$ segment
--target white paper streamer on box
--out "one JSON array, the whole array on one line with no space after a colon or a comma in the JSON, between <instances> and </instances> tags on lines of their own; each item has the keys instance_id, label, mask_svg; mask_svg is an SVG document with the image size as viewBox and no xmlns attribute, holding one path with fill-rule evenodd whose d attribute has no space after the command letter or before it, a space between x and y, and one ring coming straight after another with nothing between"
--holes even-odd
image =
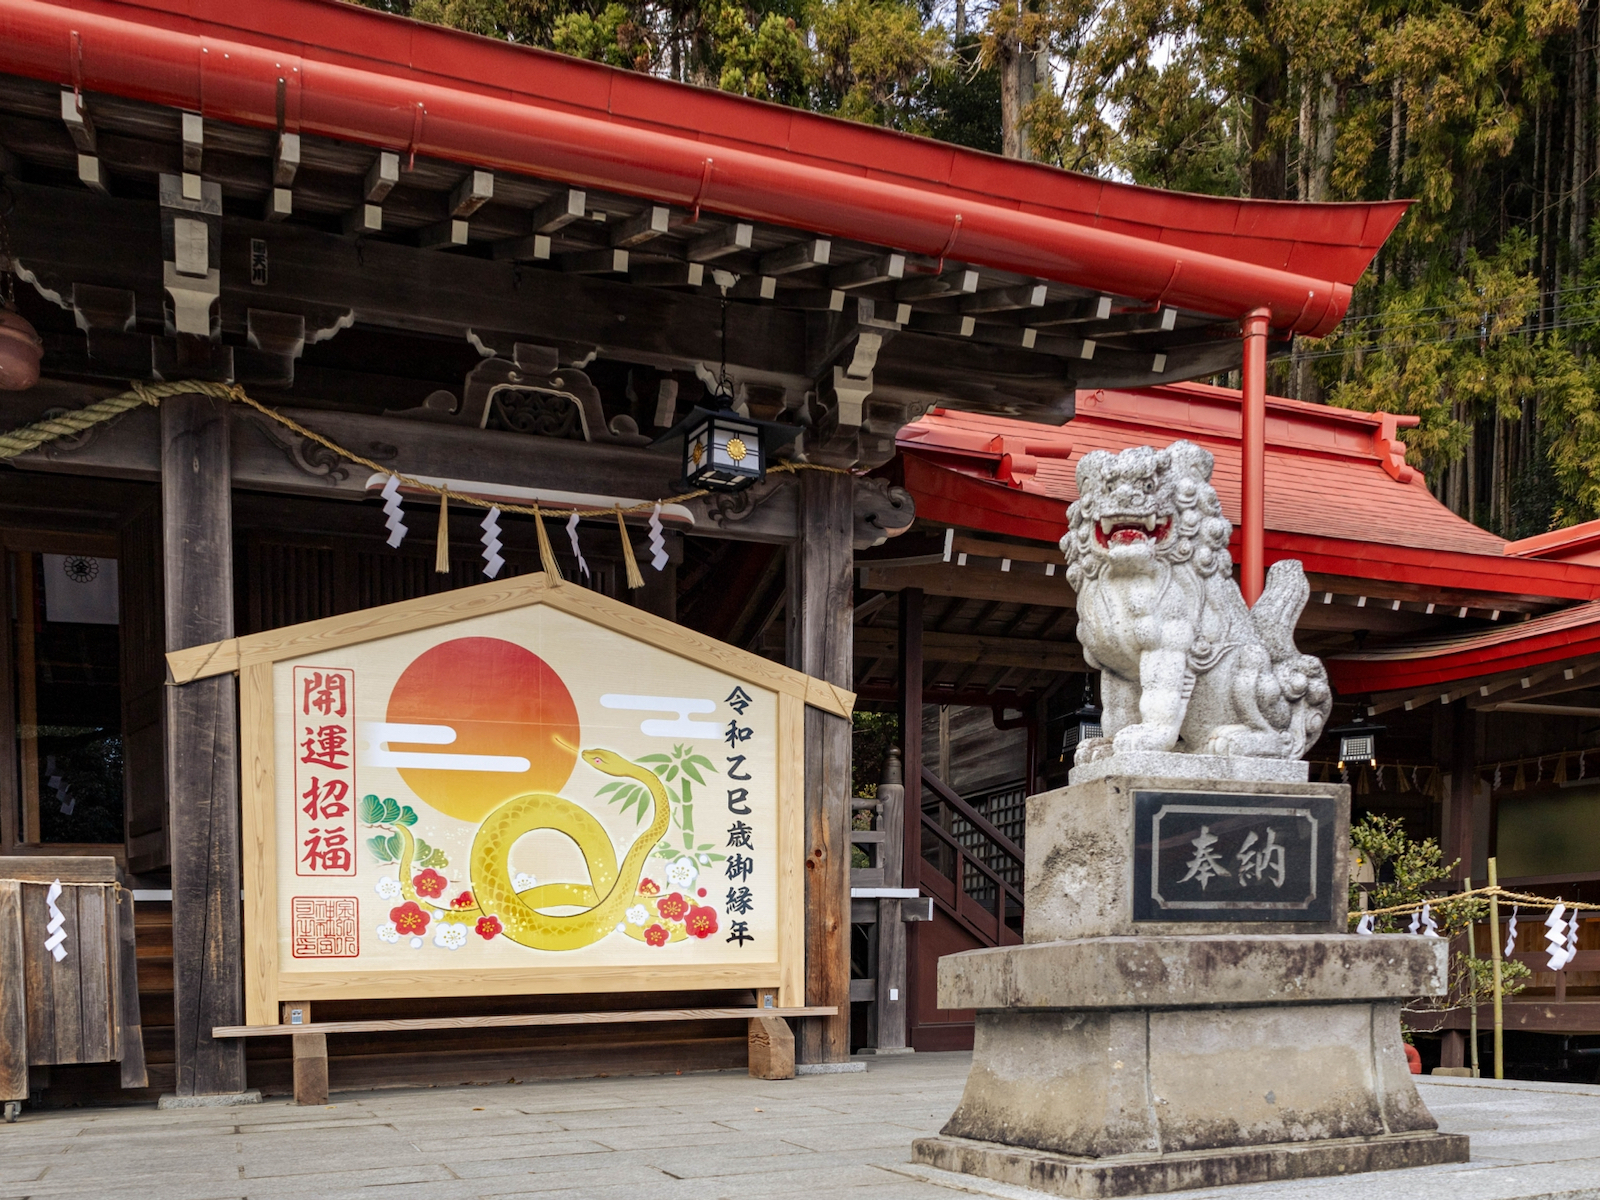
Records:
<instances>
[{"instance_id":1,"label":"white paper streamer on box","mask_svg":"<svg viewBox=\"0 0 1600 1200\"><path fill-rule=\"evenodd\" d=\"M1518 906L1514 905L1513 910L1507 926L1507 939L1504 950L1504 957L1509 958L1514 952L1518 922Z\"/></svg>"},{"instance_id":2,"label":"white paper streamer on box","mask_svg":"<svg viewBox=\"0 0 1600 1200\"><path fill-rule=\"evenodd\" d=\"M652 553L651 566L659 573L670 560L665 548L661 518L661 504L656 502L649 523L649 542Z\"/></svg>"},{"instance_id":3,"label":"white paper streamer on box","mask_svg":"<svg viewBox=\"0 0 1600 1200\"><path fill-rule=\"evenodd\" d=\"M1545 921L1548 958L1548 970L1561 970L1569 960L1567 945L1568 937L1566 923L1563 919L1566 904L1557 902Z\"/></svg>"},{"instance_id":4,"label":"white paper streamer on box","mask_svg":"<svg viewBox=\"0 0 1600 1200\"><path fill-rule=\"evenodd\" d=\"M47 929L51 936L44 942L44 948L52 953L54 960L58 963L64 960L67 955L63 945L67 936L64 927L65 919L56 903L63 891L61 882L58 878L51 884L46 897L47 908L51 918L47 925Z\"/></svg>"},{"instance_id":5,"label":"white paper streamer on box","mask_svg":"<svg viewBox=\"0 0 1600 1200\"><path fill-rule=\"evenodd\" d=\"M570 514L566 527L574 555L581 573L586 578L591 578L590 572L580 548L577 531L579 520L579 513L575 511Z\"/></svg>"},{"instance_id":6,"label":"white paper streamer on box","mask_svg":"<svg viewBox=\"0 0 1600 1200\"><path fill-rule=\"evenodd\" d=\"M407 528L404 522L397 476L390 475L381 492L384 502L384 510L387 519L386 524L389 531L388 545L392 548L397 548L406 536Z\"/></svg>"},{"instance_id":7,"label":"white paper streamer on box","mask_svg":"<svg viewBox=\"0 0 1600 1200\"><path fill-rule=\"evenodd\" d=\"M498 521L500 513L498 507L491 507L481 523L484 563L483 572L488 579L495 579L502 567L505 561L499 552L502 546L500 535L501 531Z\"/></svg>"}]
</instances>

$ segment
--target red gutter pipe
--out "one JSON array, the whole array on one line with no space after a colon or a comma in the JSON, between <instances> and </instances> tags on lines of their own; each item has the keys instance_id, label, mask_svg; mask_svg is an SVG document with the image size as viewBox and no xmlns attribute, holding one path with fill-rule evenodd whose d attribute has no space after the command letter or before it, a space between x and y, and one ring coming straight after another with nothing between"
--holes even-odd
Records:
<instances>
[{"instance_id":1,"label":"red gutter pipe","mask_svg":"<svg viewBox=\"0 0 1600 1200\"><path fill-rule=\"evenodd\" d=\"M1265 394L1269 311L1258 307L1242 320L1243 353L1241 377L1241 592L1247 605L1252 607L1264 589L1264 551L1265 519L1264 514L1266 415Z\"/></svg>"},{"instance_id":2,"label":"red gutter pipe","mask_svg":"<svg viewBox=\"0 0 1600 1200\"><path fill-rule=\"evenodd\" d=\"M1351 297L1349 286L984 203L974 203L891 182L633 128L496 94L395 77L379 70L306 56L300 44L256 45L34 0L0 0L0 71L182 109L227 122L276 129L281 80L286 129L637 196L966 262L1219 316L1240 317L1265 304L1271 326L1282 333L1326 334L1342 319Z\"/></svg>"}]
</instances>

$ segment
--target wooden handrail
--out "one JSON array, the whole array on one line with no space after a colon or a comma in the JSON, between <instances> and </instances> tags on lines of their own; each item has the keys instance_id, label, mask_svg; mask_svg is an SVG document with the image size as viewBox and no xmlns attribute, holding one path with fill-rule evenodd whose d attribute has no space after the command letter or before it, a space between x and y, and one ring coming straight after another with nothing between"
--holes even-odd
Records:
<instances>
[{"instance_id":1,"label":"wooden handrail","mask_svg":"<svg viewBox=\"0 0 1600 1200\"><path fill-rule=\"evenodd\" d=\"M922 817L925 829L930 830L939 838L948 843L960 859L967 859L983 874L987 876L1001 889L1015 898L1019 909L1023 906L1023 894L999 875L968 848L963 846L947 831L925 812ZM959 877L955 882L958 887L962 886Z\"/></svg>"},{"instance_id":2,"label":"wooden handrail","mask_svg":"<svg viewBox=\"0 0 1600 1200\"><path fill-rule=\"evenodd\" d=\"M1013 842L987 819L924 767L922 773L923 786L930 790L993 842L1004 852L1021 864L1025 863L1025 852Z\"/></svg>"}]
</instances>

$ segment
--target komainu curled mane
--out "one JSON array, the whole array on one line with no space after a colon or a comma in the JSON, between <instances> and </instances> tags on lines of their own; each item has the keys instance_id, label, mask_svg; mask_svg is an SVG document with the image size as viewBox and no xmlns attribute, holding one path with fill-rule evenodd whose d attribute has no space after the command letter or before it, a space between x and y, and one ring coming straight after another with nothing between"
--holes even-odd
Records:
<instances>
[{"instance_id":1,"label":"komainu curled mane","mask_svg":"<svg viewBox=\"0 0 1600 1200\"><path fill-rule=\"evenodd\" d=\"M1212 454L1185 440L1161 450L1145 447L1086 453L1075 471L1080 497L1068 510L1069 530L1060 543L1068 562L1067 577L1078 594L1078 637L1089 665L1102 671L1102 737L1080 742L1075 759L1081 765L1117 752L1170 751L1294 759L1300 757L1319 735L1331 710L1331 692L1322 663L1296 650L1292 632L1310 592L1302 567L1295 559L1276 562L1267 575L1264 593L1253 608L1246 607L1234 579L1228 544L1231 531L1211 482Z\"/></svg>"}]
</instances>

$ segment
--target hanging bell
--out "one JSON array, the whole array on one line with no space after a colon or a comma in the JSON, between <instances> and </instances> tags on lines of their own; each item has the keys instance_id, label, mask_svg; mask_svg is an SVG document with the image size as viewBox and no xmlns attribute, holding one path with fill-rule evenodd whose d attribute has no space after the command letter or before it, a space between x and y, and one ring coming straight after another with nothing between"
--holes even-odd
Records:
<instances>
[{"instance_id":1,"label":"hanging bell","mask_svg":"<svg viewBox=\"0 0 1600 1200\"><path fill-rule=\"evenodd\" d=\"M7 307L0 307L0 390L21 391L31 388L38 382L43 348L42 341L31 324L17 312Z\"/></svg>"}]
</instances>

